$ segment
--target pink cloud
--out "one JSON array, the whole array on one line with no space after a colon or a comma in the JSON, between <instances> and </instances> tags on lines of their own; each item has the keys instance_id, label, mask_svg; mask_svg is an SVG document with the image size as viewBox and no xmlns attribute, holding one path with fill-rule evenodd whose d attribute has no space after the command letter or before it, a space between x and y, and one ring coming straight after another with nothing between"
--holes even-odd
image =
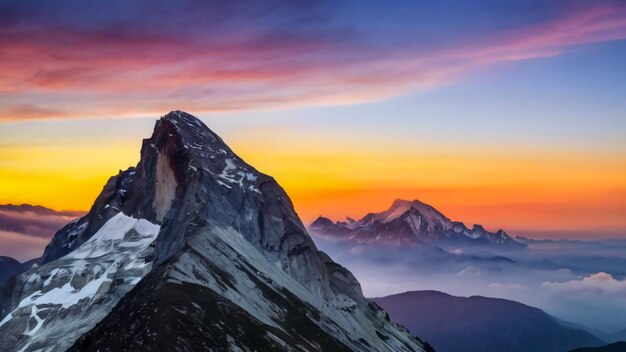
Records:
<instances>
[{"instance_id":1,"label":"pink cloud","mask_svg":"<svg viewBox=\"0 0 626 352\"><path fill-rule=\"evenodd\" d=\"M603 272L599 272L582 278L579 280L572 280L564 282L546 282L542 283L541 287L548 289L557 294L565 294L578 296L581 295L606 296L618 298L623 298L626 293L626 280L620 280L615 278L610 274Z\"/></svg>"},{"instance_id":2,"label":"pink cloud","mask_svg":"<svg viewBox=\"0 0 626 352\"><path fill-rule=\"evenodd\" d=\"M76 211L56 211L40 206L33 206L24 204L22 205L0 205L0 230L8 231L16 233L20 233L26 236L40 237L48 240L60 229L72 220L84 215L84 212Z\"/></svg>"},{"instance_id":3,"label":"pink cloud","mask_svg":"<svg viewBox=\"0 0 626 352\"><path fill-rule=\"evenodd\" d=\"M48 243L55 233L72 220L85 214L81 211L57 211L40 206L34 206L26 204L18 205L0 205L0 256L9 256L22 261L31 259L40 256Z\"/></svg>"},{"instance_id":4,"label":"pink cloud","mask_svg":"<svg viewBox=\"0 0 626 352\"><path fill-rule=\"evenodd\" d=\"M170 110L174 106L199 112L346 104L375 101L451 83L478 68L496 63L526 60L559 55L574 46L626 39L626 5L591 5L573 10L545 22L461 41L441 47L425 48L410 45L401 48L378 50L364 44L352 43L335 43L311 38L255 37L249 33L220 33L220 36L191 39L99 32L81 33L64 29L54 29L34 32L23 29L0 33L0 90L11 103L0 104L0 120L76 117L109 117L123 112L123 117Z\"/></svg>"},{"instance_id":5,"label":"pink cloud","mask_svg":"<svg viewBox=\"0 0 626 352\"><path fill-rule=\"evenodd\" d=\"M8 256L22 262L41 256L45 247L49 241L42 238L24 236L21 234L13 232L0 230L0 243L3 243L0 247L0 256Z\"/></svg>"},{"instance_id":6,"label":"pink cloud","mask_svg":"<svg viewBox=\"0 0 626 352\"><path fill-rule=\"evenodd\" d=\"M572 13L553 21L512 31L496 36L487 40L490 44L481 46L477 44L458 53L458 55L470 54L472 61L482 64L495 62L524 60L552 56L560 54L573 45L589 44L617 40L626 38L626 8L622 6L619 7L600 5L585 10Z\"/></svg>"}]
</instances>

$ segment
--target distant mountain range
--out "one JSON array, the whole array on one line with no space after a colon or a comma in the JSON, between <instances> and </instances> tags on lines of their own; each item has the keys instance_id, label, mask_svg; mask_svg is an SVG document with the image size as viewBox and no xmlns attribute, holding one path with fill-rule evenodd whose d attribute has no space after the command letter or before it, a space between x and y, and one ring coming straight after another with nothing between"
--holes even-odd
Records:
<instances>
[{"instance_id":1,"label":"distant mountain range","mask_svg":"<svg viewBox=\"0 0 626 352\"><path fill-rule=\"evenodd\" d=\"M391 318L406 326L411 332L427 339L437 352L564 352L580 346L602 346L605 342L586 331L574 328L539 309L509 300L477 296L467 297L458 297L436 291L414 291L372 299L390 314Z\"/></svg>"},{"instance_id":2,"label":"distant mountain range","mask_svg":"<svg viewBox=\"0 0 626 352\"><path fill-rule=\"evenodd\" d=\"M350 240L361 244L408 245L433 244L488 245L496 245L502 247L524 247L525 245L513 239L502 230L495 232L489 232L480 225L474 225L470 228L466 227L462 222L452 221L433 207L418 200L411 201L396 199L388 210L377 213L369 213L359 220L349 218L345 221L334 222L323 216L318 217L308 228L313 235L339 241Z\"/></svg>"}]
</instances>

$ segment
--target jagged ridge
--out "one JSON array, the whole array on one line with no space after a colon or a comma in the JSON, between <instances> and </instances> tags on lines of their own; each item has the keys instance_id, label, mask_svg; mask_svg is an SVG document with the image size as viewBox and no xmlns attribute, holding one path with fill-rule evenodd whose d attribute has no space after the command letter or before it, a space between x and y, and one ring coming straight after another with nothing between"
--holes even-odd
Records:
<instances>
[{"instance_id":1,"label":"jagged ridge","mask_svg":"<svg viewBox=\"0 0 626 352\"><path fill-rule=\"evenodd\" d=\"M341 240L352 240L359 243L397 245L436 244L450 242L461 242L467 244L493 244L501 246L521 247L525 245L514 240L502 230L495 232L489 232L480 225L474 225L470 230L462 222L452 221L433 207L418 200L409 201L399 199L394 201L389 209L379 213L369 213L359 220L355 221L349 218L345 221L338 221L333 223L330 219L320 216L309 226L309 230L316 235L329 236Z\"/></svg>"}]
</instances>

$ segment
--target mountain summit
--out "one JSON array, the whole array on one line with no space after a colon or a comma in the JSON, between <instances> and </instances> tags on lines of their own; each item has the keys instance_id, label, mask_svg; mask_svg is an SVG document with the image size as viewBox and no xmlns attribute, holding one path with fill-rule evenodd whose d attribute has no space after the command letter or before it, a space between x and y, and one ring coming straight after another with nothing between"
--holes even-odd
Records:
<instances>
[{"instance_id":1,"label":"mountain summit","mask_svg":"<svg viewBox=\"0 0 626 352\"><path fill-rule=\"evenodd\" d=\"M383 310L363 297L359 283L350 272L318 250L306 231L286 193L273 178L259 172L241 159L214 133L195 117L180 111L173 111L157 121L153 135L144 140L138 165L110 178L87 215L68 224L55 235L38 264L4 284L0 291L0 351L168 350L321 351L428 351L429 346L392 321Z\"/></svg>"},{"instance_id":2,"label":"mountain summit","mask_svg":"<svg viewBox=\"0 0 626 352\"><path fill-rule=\"evenodd\" d=\"M480 225L475 225L470 229L461 222L452 221L433 207L418 200L413 201L398 199L392 203L390 209L377 213L370 213L357 221L350 219L346 221L333 223L330 219L320 216L309 226L309 230L316 235L338 240L349 240L364 244L408 245L423 244L441 244L446 243L482 245L495 245L513 247L523 247L524 245L509 237L502 229L494 233L487 231Z\"/></svg>"}]
</instances>

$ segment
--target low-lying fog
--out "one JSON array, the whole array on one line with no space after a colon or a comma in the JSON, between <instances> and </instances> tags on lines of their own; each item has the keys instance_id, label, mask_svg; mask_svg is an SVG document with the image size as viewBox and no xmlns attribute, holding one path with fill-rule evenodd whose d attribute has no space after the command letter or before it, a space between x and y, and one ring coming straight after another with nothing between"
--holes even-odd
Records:
<instances>
[{"instance_id":1,"label":"low-lying fog","mask_svg":"<svg viewBox=\"0 0 626 352\"><path fill-rule=\"evenodd\" d=\"M626 240L580 241L540 241L524 240L528 245L525 249L502 250L486 247L441 248L433 247L397 247L363 246L347 242L336 243L314 236L316 244L338 262L350 269L359 280L367 297L377 297L412 290L437 290L460 296L478 295L510 299L540 308L557 317L570 322L582 324L597 333L610 333L626 328Z\"/></svg>"}]
</instances>

